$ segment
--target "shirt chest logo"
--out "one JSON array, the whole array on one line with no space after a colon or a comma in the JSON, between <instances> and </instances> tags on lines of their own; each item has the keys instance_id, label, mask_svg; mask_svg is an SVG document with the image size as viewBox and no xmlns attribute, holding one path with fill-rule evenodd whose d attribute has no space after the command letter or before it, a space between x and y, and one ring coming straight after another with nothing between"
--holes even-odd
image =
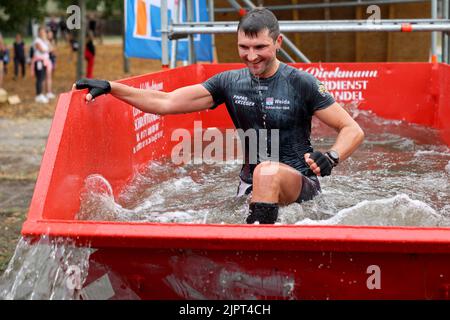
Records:
<instances>
[{"instance_id":1,"label":"shirt chest logo","mask_svg":"<svg viewBox=\"0 0 450 320\"><path fill-rule=\"evenodd\" d=\"M238 105L247 106L255 106L255 102L249 100L249 98L245 96L239 95L235 95L234 94L233 99L234 104Z\"/></svg>"},{"instance_id":2,"label":"shirt chest logo","mask_svg":"<svg viewBox=\"0 0 450 320\"><path fill-rule=\"evenodd\" d=\"M290 100L286 99L280 99L271 97L267 97L265 100L265 107L266 109L283 110L289 110L290 108Z\"/></svg>"}]
</instances>

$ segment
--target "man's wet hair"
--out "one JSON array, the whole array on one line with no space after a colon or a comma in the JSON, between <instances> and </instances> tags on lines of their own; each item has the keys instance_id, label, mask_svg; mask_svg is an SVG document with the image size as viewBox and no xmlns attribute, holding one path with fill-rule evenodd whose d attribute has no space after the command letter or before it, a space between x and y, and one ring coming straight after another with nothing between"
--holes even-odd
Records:
<instances>
[{"instance_id":1,"label":"man's wet hair","mask_svg":"<svg viewBox=\"0 0 450 320\"><path fill-rule=\"evenodd\" d=\"M269 10L265 8L255 8L246 13L240 20L238 27L238 31L243 31L246 36L252 38L257 37L258 33L266 29L269 31L269 36L273 38L274 42L280 34L279 24L277 19L275 15Z\"/></svg>"}]
</instances>

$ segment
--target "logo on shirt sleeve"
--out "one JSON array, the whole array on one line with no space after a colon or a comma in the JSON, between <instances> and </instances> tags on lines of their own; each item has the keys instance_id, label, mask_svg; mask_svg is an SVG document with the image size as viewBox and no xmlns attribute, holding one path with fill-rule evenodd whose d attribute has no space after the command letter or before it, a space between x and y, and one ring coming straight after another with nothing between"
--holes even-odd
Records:
<instances>
[{"instance_id":1,"label":"logo on shirt sleeve","mask_svg":"<svg viewBox=\"0 0 450 320\"><path fill-rule=\"evenodd\" d=\"M318 80L316 82L318 89L319 94L324 97L329 96L331 95L324 84Z\"/></svg>"}]
</instances>

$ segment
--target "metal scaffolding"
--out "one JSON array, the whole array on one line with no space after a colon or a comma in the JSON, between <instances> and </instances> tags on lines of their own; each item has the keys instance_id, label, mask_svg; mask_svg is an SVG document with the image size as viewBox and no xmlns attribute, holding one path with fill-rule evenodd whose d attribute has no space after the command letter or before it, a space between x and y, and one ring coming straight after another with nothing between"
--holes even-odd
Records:
<instances>
[{"instance_id":1,"label":"metal scaffolding","mask_svg":"<svg viewBox=\"0 0 450 320\"><path fill-rule=\"evenodd\" d=\"M427 2L431 0L371 0L363 1L359 0L351 2L349 1L345 2L323 3L296 4L290 5L282 5L264 6L268 9L272 11L296 10L313 9L335 8L342 7L349 7L364 6L375 5L398 4L410 3ZM232 12L235 10L232 8L215 8L214 12L219 13L223 13Z\"/></svg>"},{"instance_id":2,"label":"metal scaffolding","mask_svg":"<svg viewBox=\"0 0 450 320\"><path fill-rule=\"evenodd\" d=\"M433 31L432 33L431 31L431 53L432 61L437 61L437 32ZM431 18L433 19L437 19L438 13L438 9L437 0L431 0Z\"/></svg>"},{"instance_id":3,"label":"metal scaffolding","mask_svg":"<svg viewBox=\"0 0 450 320\"><path fill-rule=\"evenodd\" d=\"M375 23L370 23L366 20L355 20L351 21L347 20L313 21L280 21L280 31L285 32L376 32L429 32L433 31L450 32L450 19L437 19L432 22L424 22L420 19L401 20L385 19ZM177 38L184 35L195 34L236 33L238 22L216 22L212 23L206 22L204 23L187 23L173 24L169 29L169 38Z\"/></svg>"},{"instance_id":4,"label":"metal scaffolding","mask_svg":"<svg viewBox=\"0 0 450 320\"><path fill-rule=\"evenodd\" d=\"M448 36L450 32L449 5L449 0L443 0L443 19L437 19L437 0L432 0L432 19L382 19L377 21L369 20L330 20L326 21L322 20L296 21L279 21L281 33L300 32L306 32L310 33L315 32L384 32L432 32L432 48L431 52L435 59L436 51L436 32L443 32L442 53L443 61L450 63L449 56L449 45ZM162 20L162 26L161 31L163 39L163 46L167 46L163 51L167 56L162 58L163 64L168 61L168 44L164 39L171 39L175 41L180 38L187 37L198 34L236 33L237 29L238 21L222 22L192 22L191 18L190 21L183 23L174 20L170 25ZM302 61L310 62L293 43L284 35L284 43L287 43L289 47ZM233 6L233 10L239 10L240 6L235 0L229 0ZM189 63L195 63L195 58L194 53L189 50ZM359 1L365 5L371 2L384 3L387 1ZM243 0L246 5L250 7L254 6L250 0ZM423 0L403 0L402 2L423 2ZM290 61L294 60L286 54L285 57ZM188 8L192 0L186 0ZM167 10L167 6L162 6L161 9ZM391 4L395 1L389 1Z\"/></svg>"},{"instance_id":5,"label":"metal scaffolding","mask_svg":"<svg viewBox=\"0 0 450 320\"><path fill-rule=\"evenodd\" d=\"M447 62L445 63L450 64L450 59L449 50L450 52L449 32L443 32L442 35L443 35L442 40L442 61ZM449 0L444 0L443 3L443 18L446 19L450 19L450 11Z\"/></svg>"}]
</instances>

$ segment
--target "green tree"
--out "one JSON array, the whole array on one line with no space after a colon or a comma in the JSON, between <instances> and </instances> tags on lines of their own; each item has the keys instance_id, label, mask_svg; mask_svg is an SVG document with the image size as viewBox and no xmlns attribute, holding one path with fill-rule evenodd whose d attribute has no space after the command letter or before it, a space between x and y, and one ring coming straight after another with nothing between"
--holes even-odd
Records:
<instances>
[{"instance_id":1,"label":"green tree","mask_svg":"<svg viewBox=\"0 0 450 320\"><path fill-rule=\"evenodd\" d=\"M123 0L86 0L86 7L88 11L96 11L100 8L104 8L103 15L104 18L108 18L118 12L123 13ZM77 4L77 0L57 0L56 2L61 10L65 11L66 8L71 5Z\"/></svg>"},{"instance_id":2,"label":"green tree","mask_svg":"<svg viewBox=\"0 0 450 320\"><path fill-rule=\"evenodd\" d=\"M0 30L5 32L9 32L14 31L23 26L32 18L41 19L44 15L44 11L47 0L0 0Z\"/></svg>"}]
</instances>

